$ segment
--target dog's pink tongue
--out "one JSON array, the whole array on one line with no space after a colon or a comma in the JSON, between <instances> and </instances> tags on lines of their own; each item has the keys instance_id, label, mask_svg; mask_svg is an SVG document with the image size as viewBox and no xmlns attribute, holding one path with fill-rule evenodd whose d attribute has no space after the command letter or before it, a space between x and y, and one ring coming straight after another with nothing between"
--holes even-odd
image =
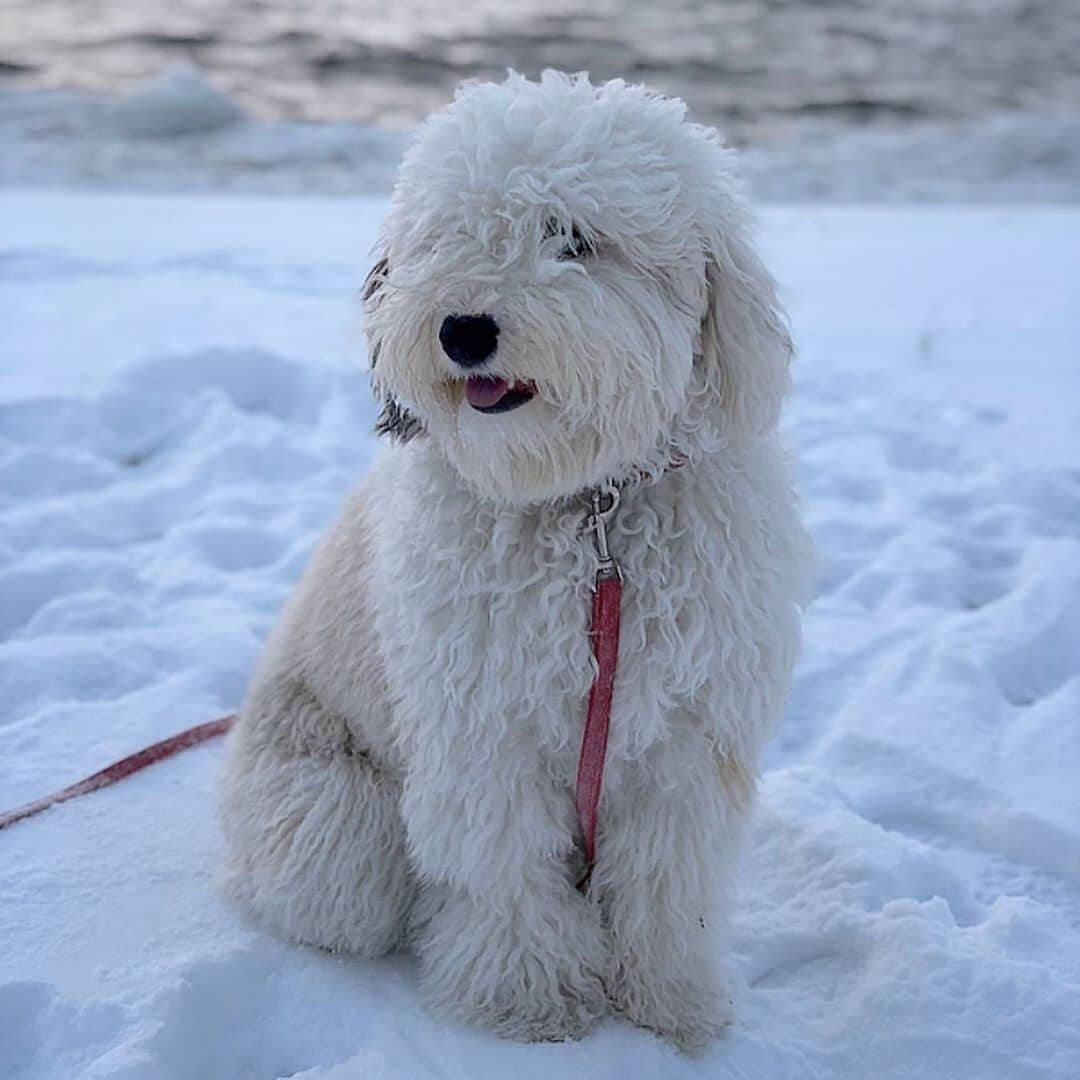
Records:
<instances>
[{"instance_id":1,"label":"dog's pink tongue","mask_svg":"<svg viewBox=\"0 0 1080 1080\"><path fill-rule=\"evenodd\" d=\"M498 403L505 395L509 388L506 380L496 377L470 376L466 384L466 398L470 405L477 408L488 408Z\"/></svg>"}]
</instances>

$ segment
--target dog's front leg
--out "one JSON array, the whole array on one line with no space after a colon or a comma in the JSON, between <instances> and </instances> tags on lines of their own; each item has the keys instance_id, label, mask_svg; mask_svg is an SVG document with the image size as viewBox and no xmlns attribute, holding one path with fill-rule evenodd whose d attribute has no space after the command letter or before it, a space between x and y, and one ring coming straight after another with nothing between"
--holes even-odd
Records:
<instances>
[{"instance_id":1,"label":"dog's front leg","mask_svg":"<svg viewBox=\"0 0 1080 1080\"><path fill-rule=\"evenodd\" d=\"M412 852L425 885L415 916L414 944L420 960L422 992L434 1011L485 1027L502 1036L527 1041L555 1041L583 1036L608 1009L604 978L611 953L597 908L586 902L574 887L568 861L573 844L573 808L567 793L559 790L545 771L525 765L508 746L495 755L479 754L467 762L454 752L426 775L419 760L408 778L402 804Z\"/></svg>"},{"instance_id":2,"label":"dog's front leg","mask_svg":"<svg viewBox=\"0 0 1080 1080\"><path fill-rule=\"evenodd\" d=\"M732 1012L724 971L727 923L727 883L736 857L740 828L751 793L749 780L742 771L722 767L702 734L684 731L655 746L628 770L601 807L601 830L591 892L599 899L609 921L616 961L611 994L616 1009L636 1024L655 1031L687 1051L700 1048L730 1023Z\"/></svg>"}]
</instances>

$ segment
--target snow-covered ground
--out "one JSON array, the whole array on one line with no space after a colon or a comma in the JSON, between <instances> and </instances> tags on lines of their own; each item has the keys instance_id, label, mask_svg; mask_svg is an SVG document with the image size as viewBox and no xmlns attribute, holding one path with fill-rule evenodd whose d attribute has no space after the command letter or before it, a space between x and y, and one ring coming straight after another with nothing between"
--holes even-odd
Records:
<instances>
[{"instance_id":1,"label":"snow-covered ground","mask_svg":"<svg viewBox=\"0 0 1080 1080\"><path fill-rule=\"evenodd\" d=\"M0 1077L30 1080L176 1080L551 1077L903 1080L1071 1080L1080 1074L1080 210L788 209L766 212L762 240L785 286L801 354L786 426L823 567L787 720L767 757L757 821L745 862L735 938L739 1022L702 1060L685 1059L649 1035L612 1020L581 1044L521 1047L430 1018L417 1002L412 961L357 962L278 942L233 911L213 889L220 841L211 805L221 746L206 746L0 834ZM235 707L273 615L338 501L375 452L354 300L383 203L373 200L144 196L6 190L0 206L0 810L61 786L152 740Z\"/></svg>"}]
</instances>

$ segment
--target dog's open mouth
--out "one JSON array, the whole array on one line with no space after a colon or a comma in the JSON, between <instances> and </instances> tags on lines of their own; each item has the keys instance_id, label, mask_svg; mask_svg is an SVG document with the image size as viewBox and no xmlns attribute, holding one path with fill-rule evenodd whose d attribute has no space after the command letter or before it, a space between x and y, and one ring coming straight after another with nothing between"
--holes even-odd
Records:
<instances>
[{"instance_id":1,"label":"dog's open mouth","mask_svg":"<svg viewBox=\"0 0 1080 1080\"><path fill-rule=\"evenodd\" d=\"M499 377L472 376L466 381L465 393L466 399L471 407L480 412L490 414L507 412L527 403L536 394L535 386L531 383L518 381L511 384Z\"/></svg>"}]
</instances>

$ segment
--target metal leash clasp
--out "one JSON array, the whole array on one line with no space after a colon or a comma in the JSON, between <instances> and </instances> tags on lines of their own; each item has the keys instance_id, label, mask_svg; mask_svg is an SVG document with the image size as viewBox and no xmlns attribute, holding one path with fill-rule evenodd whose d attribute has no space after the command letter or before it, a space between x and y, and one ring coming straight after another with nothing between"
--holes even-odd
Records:
<instances>
[{"instance_id":1,"label":"metal leash clasp","mask_svg":"<svg viewBox=\"0 0 1080 1080\"><path fill-rule=\"evenodd\" d=\"M620 491L615 485L609 483L593 489L589 495L590 507L586 523L586 529L592 533L599 560L597 575L597 581L607 578L615 578L622 581L622 571L610 550L607 529L609 523L614 517L620 503Z\"/></svg>"}]
</instances>

